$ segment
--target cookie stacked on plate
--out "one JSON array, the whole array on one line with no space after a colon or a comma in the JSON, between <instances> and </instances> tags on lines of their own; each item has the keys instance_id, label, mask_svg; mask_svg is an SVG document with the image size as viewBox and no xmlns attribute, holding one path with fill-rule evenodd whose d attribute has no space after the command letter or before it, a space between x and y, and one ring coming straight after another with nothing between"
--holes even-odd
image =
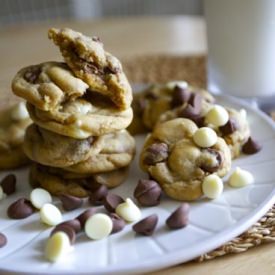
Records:
<instances>
[{"instance_id":1,"label":"cookie stacked on plate","mask_svg":"<svg viewBox=\"0 0 275 275\"><path fill-rule=\"evenodd\" d=\"M104 50L103 45L97 37L88 37L69 29L49 29L49 36L59 48L66 62L46 62L21 69L15 77L12 83L13 92L27 101L27 108L34 123L26 131L24 146L24 150L28 157L34 161L30 174L30 179L33 186L40 186L55 194L65 193L80 197L88 196L89 192L99 184L104 184L110 188L117 186L122 183L127 174L127 168L135 154L135 143L133 138L125 129L132 121L133 113L131 108L132 96L132 91L119 60Z\"/></svg>"}]
</instances>

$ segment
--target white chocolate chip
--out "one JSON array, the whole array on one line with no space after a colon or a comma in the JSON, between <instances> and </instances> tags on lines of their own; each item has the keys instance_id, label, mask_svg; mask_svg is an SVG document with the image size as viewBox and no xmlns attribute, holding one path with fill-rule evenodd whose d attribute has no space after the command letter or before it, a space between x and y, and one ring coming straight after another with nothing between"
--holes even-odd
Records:
<instances>
[{"instance_id":1,"label":"white chocolate chip","mask_svg":"<svg viewBox=\"0 0 275 275\"><path fill-rule=\"evenodd\" d=\"M90 103L83 100L76 100L78 101L69 102L69 103L65 105L65 111L70 113L73 114L77 113L75 114L85 115L92 111L92 105Z\"/></svg>"},{"instance_id":2,"label":"white chocolate chip","mask_svg":"<svg viewBox=\"0 0 275 275\"><path fill-rule=\"evenodd\" d=\"M52 204L48 203L45 203L40 210L40 217L42 222L48 225L54 226L62 222L62 215L60 211L57 207Z\"/></svg>"},{"instance_id":3,"label":"white chocolate chip","mask_svg":"<svg viewBox=\"0 0 275 275\"><path fill-rule=\"evenodd\" d=\"M118 215L126 221L129 222L133 222L139 220L141 217L141 212L140 210L129 197L128 199L127 197L126 201L120 204L116 207L116 214Z\"/></svg>"},{"instance_id":4,"label":"white chocolate chip","mask_svg":"<svg viewBox=\"0 0 275 275\"><path fill-rule=\"evenodd\" d=\"M206 176L203 181L202 186L203 193L207 198L212 199L218 198L222 193L223 191L223 183L221 179L221 178L214 174L213 174Z\"/></svg>"},{"instance_id":5,"label":"white chocolate chip","mask_svg":"<svg viewBox=\"0 0 275 275\"><path fill-rule=\"evenodd\" d=\"M108 215L100 213L98 213L93 215L89 218L88 219L85 224L85 232L88 237L92 239L97 240L102 239L106 237L111 233L113 225L111 218Z\"/></svg>"},{"instance_id":6,"label":"white chocolate chip","mask_svg":"<svg viewBox=\"0 0 275 275\"><path fill-rule=\"evenodd\" d=\"M203 148L211 147L212 146L216 144L217 140L217 136L216 132L212 129L208 127L203 127L201 128L200 128L194 133L193 138L194 142L199 146Z\"/></svg>"},{"instance_id":7,"label":"white chocolate chip","mask_svg":"<svg viewBox=\"0 0 275 275\"><path fill-rule=\"evenodd\" d=\"M52 202L52 198L49 192L44 189L40 188L37 188L33 190L32 191L30 194L30 200L33 206L38 209L41 209L42 206L47 203L51 203Z\"/></svg>"},{"instance_id":8,"label":"white chocolate chip","mask_svg":"<svg viewBox=\"0 0 275 275\"><path fill-rule=\"evenodd\" d=\"M242 169L238 167L233 172L229 178L229 180L228 182L231 187L236 187L238 188L246 186L250 184L254 183L254 178L252 174L248 171Z\"/></svg>"},{"instance_id":9,"label":"white chocolate chip","mask_svg":"<svg viewBox=\"0 0 275 275\"><path fill-rule=\"evenodd\" d=\"M71 251L71 247L69 238L67 234L61 231L58 231L49 238L46 244L45 253L45 255L46 259L52 262L54 262L58 261L61 257L65 255L69 252Z\"/></svg>"},{"instance_id":10,"label":"white chocolate chip","mask_svg":"<svg viewBox=\"0 0 275 275\"><path fill-rule=\"evenodd\" d=\"M247 113L245 109L241 109L239 112L241 117L244 119L242 120L246 120L247 118Z\"/></svg>"},{"instance_id":11,"label":"white chocolate chip","mask_svg":"<svg viewBox=\"0 0 275 275\"><path fill-rule=\"evenodd\" d=\"M75 123L76 126L81 127L82 125L82 121L80 120L76 120Z\"/></svg>"},{"instance_id":12,"label":"white chocolate chip","mask_svg":"<svg viewBox=\"0 0 275 275\"><path fill-rule=\"evenodd\" d=\"M1 200L5 199L7 195L4 193L2 186L0 186L0 200Z\"/></svg>"},{"instance_id":13,"label":"white chocolate chip","mask_svg":"<svg viewBox=\"0 0 275 275\"><path fill-rule=\"evenodd\" d=\"M28 111L27 111L25 102L21 102L17 104L13 107L13 108L11 112L11 115L12 119L17 121L22 120L29 118L29 116Z\"/></svg>"},{"instance_id":14,"label":"white chocolate chip","mask_svg":"<svg viewBox=\"0 0 275 275\"><path fill-rule=\"evenodd\" d=\"M186 89L188 87L188 83L184 81L171 81L167 83L166 86L168 89L172 90L177 86L178 86L183 89Z\"/></svg>"},{"instance_id":15,"label":"white chocolate chip","mask_svg":"<svg viewBox=\"0 0 275 275\"><path fill-rule=\"evenodd\" d=\"M209 110L205 117L206 124L207 123L208 123L214 126L219 127L224 125L228 122L229 118L229 115L226 109L223 107L219 105L215 105Z\"/></svg>"}]
</instances>

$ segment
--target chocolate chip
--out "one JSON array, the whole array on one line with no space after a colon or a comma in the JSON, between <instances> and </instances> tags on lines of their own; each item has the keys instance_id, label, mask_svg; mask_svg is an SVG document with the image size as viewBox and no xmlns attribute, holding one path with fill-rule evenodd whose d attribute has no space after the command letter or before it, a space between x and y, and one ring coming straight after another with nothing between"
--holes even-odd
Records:
<instances>
[{"instance_id":1,"label":"chocolate chip","mask_svg":"<svg viewBox=\"0 0 275 275\"><path fill-rule=\"evenodd\" d=\"M99 69L95 63L91 62L84 62L82 67L85 73L92 74L103 75L103 71L99 70Z\"/></svg>"},{"instance_id":2,"label":"chocolate chip","mask_svg":"<svg viewBox=\"0 0 275 275\"><path fill-rule=\"evenodd\" d=\"M200 110L195 109L192 105L188 104L184 109L179 111L178 116L180 117L187 118L192 120L196 120L199 116L200 112Z\"/></svg>"},{"instance_id":3,"label":"chocolate chip","mask_svg":"<svg viewBox=\"0 0 275 275\"><path fill-rule=\"evenodd\" d=\"M66 225L72 227L74 229L75 233L79 233L81 230L81 226L80 222L77 218L75 219L69 220L61 223L57 226Z\"/></svg>"},{"instance_id":4,"label":"chocolate chip","mask_svg":"<svg viewBox=\"0 0 275 275\"><path fill-rule=\"evenodd\" d=\"M249 137L245 144L244 144L242 148L242 152L245 154L254 154L258 152L262 149L262 146L256 141L251 137Z\"/></svg>"},{"instance_id":5,"label":"chocolate chip","mask_svg":"<svg viewBox=\"0 0 275 275\"><path fill-rule=\"evenodd\" d=\"M113 223L113 226L111 234L118 233L116 232L122 231L125 226L125 221L116 214L114 213L112 213L109 215Z\"/></svg>"},{"instance_id":6,"label":"chocolate chip","mask_svg":"<svg viewBox=\"0 0 275 275\"><path fill-rule=\"evenodd\" d=\"M183 104L184 103L188 102L189 99L191 95L191 92L186 89L184 89L176 85L173 92L173 98L172 96L171 106L174 108Z\"/></svg>"},{"instance_id":7,"label":"chocolate chip","mask_svg":"<svg viewBox=\"0 0 275 275\"><path fill-rule=\"evenodd\" d=\"M59 225L57 225L51 232L50 236L51 236L57 232L63 231L62 232L66 233L70 240L70 243L73 244L75 243L76 235L74 228L71 227L71 226L63 224L63 225L61 224Z\"/></svg>"},{"instance_id":8,"label":"chocolate chip","mask_svg":"<svg viewBox=\"0 0 275 275\"><path fill-rule=\"evenodd\" d=\"M167 226L171 229L179 229L185 227L188 223L189 205L190 204L184 203L179 207L167 218L166 222Z\"/></svg>"},{"instance_id":9,"label":"chocolate chip","mask_svg":"<svg viewBox=\"0 0 275 275\"><path fill-rule=\"evenodd\" d=\"M37 80L41 72L41 67L39 66L34 66L30 67L25 73L24 76L23 76L25 80L33 84L36 83Z\"/></svg>"},{"instance_id":10,"label":"chocolate chip","mask_svg":"<svg viewBox=\"0 0 275 275\"><path fill-rule=\"evenodd\" d=\"M122 71L121 70L119 67L114 67L106 66L108 67L104 67L103 72L106 74L116 74Z\"/></svg>"},{"instance_id":11,"label":"chocolate chip","mask_svg":"<svg viewBox=\"0 0 275 275\"><path fill-rule=\"evenodd\" d=\"M224 125L219 127L220 132L221 130L222 135L229 135L233 133L238 129L238 125L236 120L232 118L229 118L228 122Z\"/></svg>"},{"instance_id":12,"label":"chocolate chip","mask_svg":"<svg viewBox=\"0 0 275 275\"><path fill-rule=\"evenodd\" d=\"M155 206L159 204L160 202L161 193L161 189L156 181L143 179L144 180L139 180L138 184L135 189L134 192L134 197L136 198L140 205L145 206Z\"/></svg>"},{"instance_id":13,"label":"chocolate chip","mask_svg":"<svg viewBox=\"0 0 275 275\"><path fill-rule=\"evenodd\" d=\"M154 143L146 149L144 160L144 163L148 165L153 165L159 162L161 162L168 158L168 145L165 143Z\"/></svg>"},{"instance_id":14,"label":"chocolate chip","mask_svg":"<svg viewBox=\"0 0 275 275\"><path fill-rule=\"evenodd\" d=\"M188 101L189 104L193 107L194 107L195 110L197 110L197 112L200 112L202 107L202 98L200 94L196 93L192 93L189 100Z\"/></svg>"},{"instance_id":15,"label":"chocolate chip","mask_svg":"<svg viewBox=\"0 0 275 275\"><path fill-rule=\"evenodd\" d=\"M158 220L158 215L157 217L156 213L145 218L138 222L132 227L135 232L139 234L141 234L147 236L151 236L153 233L156 227Z\"/></svg>"},{"instance_id":16,"label":"chocolate chip","mask_svg":"<svg viewBox=\"0 0 275 275\"><path fill-rule=\"evenodd\" d=\"M121 203L125 202L124 201L123 198L115 194L111 193L110 193L104 198L103 203L103 204L106 210L110 212L115 212L116 207Z\"/></svg>"},{"instance_id":17,"label":"chocolate chip","mask_svg":"<svg viewBox=\"0 0 275 275\"><path fill-rule=\"evenodd\" d=\"M96 213L96 209L92 208L90 208L86 210L78 216L76 217L77 221L78 219L81 225L81 229L83 229L88 218L92 216L92 215Z\"/></svg>"},{"instance_id":18,"label":"chocolate chip","mask_svg":"<svg viewBox=\"0 0 275 275\"><path fill-rule=\"evenodd\" d=\"M22 219L26 218L32 214L33 214L35 210L34 209L30 201L24 198L21 198L19 199L10 205L7 211L8 218L9 217L13 219Z\"/></svg>"},{"instance_id":19,"label":"chocolate chip","mask_svg":"<svg viewBox=\"0 0 275 275\"><path fill-rule=\"evenodd\" d=\"M8 175L2 179L1 183L0 184L2 188L4 193L7 195L13 194L15 192L16 188L16 176L14 174L10 174Z\"/></svg>"},{"instance_id":20,"label":"chocolate chip","mask_svg":"<svg viewBox=\"0 0 275 275\"><path fill-rule=\"evenodd\" d=\"M105 185L101 185L95 190L93 190L89 197L89 202L93 205L102 205L105 197L106 197L108 193L108 189Z\"/></svg>"},{"instance_id":21,"label":"chocolate chip","mask_svg":"<svg viewBox=\"0 0 275 275\"><path fill-rule=\"evenodd\" d=\"M62 206L64 210L69 211L76 209L82 206L83 204L83 199L71 195L63 194L59 196L60 201L61 199Z\"/></svg>"},{"instance_id":22,"label":"chocolate chip","mask_svg":"<svg viewBox=\"0 0 275 275\"><path fill-rule=\"evenodd\" d=\"M205 171L211 173L213 173L217 171L220 167L223 161L222 154L221 156L220 152L214 149L210 148L207 148L202 151L202 152L208 154L210 154L210 157L214 157L216 160L217 164L213 166L210 166L205 160L200 167Z\"/></svg>"},{"instance_id":23,"label":"chocolate chip","mask_svg":"<svg viewBox=\"0 0 275 275\"><path fill-rule=\"evenodd\" d=\"M2 233L0 233L0 248L4 247L7 243L7 237Z\"/></svg>"},{"instance_id":24,"label":"chocolate chip","mask_svg":"<svg viewBox=\"0 0 275 275\"><path fill-rule=\"evenodd\" d=\"M191 118L190 118L199 128L204 126L205 119L204 116L198 115L199 116L195 116Z\"/></svg>"}]
</instances>

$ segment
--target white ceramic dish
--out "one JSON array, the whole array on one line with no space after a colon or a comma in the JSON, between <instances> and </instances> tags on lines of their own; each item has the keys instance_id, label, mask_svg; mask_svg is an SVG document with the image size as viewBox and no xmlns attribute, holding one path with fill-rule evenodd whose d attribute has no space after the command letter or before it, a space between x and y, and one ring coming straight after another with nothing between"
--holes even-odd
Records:
<instances>
[{"instance_id":1,"label":"white ceramic dish","mask_svg":"<svg viewBox=\"0 0 275 275\"><path fill-rule=\"evenodd\" d=\"M165 220L171 211L177 207L180 203L165 198L158 207L146 208L141 209L143 217L156 212L160 218L155 234L151 237L136 236L129 225L121 232L99 241L88 240L83 234L78 237L73 252L59 262L52 264L44 260L43 253L46 239L49 235L51 229L41 224L37 214L23 220L12 220L7 218L6 213L7 206L17 198L28 195L30 190L27 177L27 169L15 171L18 179L18 192L2 201L0 211L0 231L8 237L8 244L0 250L0 272L5 274L12 273L39 274L125 274L146 272L163 268L190 260L219 246L243 232L259 219L275 202L275 127L273 121L259 111L236 99L222 97L218 100L225 105L237 108L244 108L248 111L248 115L253 135L263 146L263 150L258 154L251 156L243 156L233 162L233 167L240 166L252 172L255 178L255 184L241 189L233 189L226 186L223 195L218 199L211 201L207 200L191 204L190 223L186 228L170 232L165 226ZM111 192L120 193L123 197L132 196L133 190L139 178L144 176L138 168L137 158L131 167L129 178L124 185ZM64 214L64 220L77 216L84 209L80 209ZM136 141L139 149L144 139L141 135ZM0 173L1 178L8 173Z\"/></svg>"}]
</instances>

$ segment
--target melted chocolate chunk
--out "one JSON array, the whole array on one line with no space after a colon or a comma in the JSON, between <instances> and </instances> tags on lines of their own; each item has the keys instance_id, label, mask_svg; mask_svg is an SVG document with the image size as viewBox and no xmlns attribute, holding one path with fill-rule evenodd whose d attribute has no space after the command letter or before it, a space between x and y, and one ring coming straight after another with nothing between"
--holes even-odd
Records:
<instances>
[{"instance_id":1,"label":"melted chocolate chunk","mask_svg":"<svg viewBox=\"0 0 275 275\"><path fill-rule=\"evenodd\" d=\"M146 149L145 157L144 159L144 163L148 165L153 165L157 163L161 162L168 158L168 145L165 143L154 143Z\"/></svg>"},{"instance_id":2,"label":"melted chocolate chunk","mask_svg":"<svg viewBox=\"0 0 275 275\"><path fill-rule=\"evenodd\" d=\"M174 108L181 105L185 103L189 100L191 96L191 92L186 89L180 87L176 85L174 89L172 100L171 102L171 106Z\"/></svg>"},{"instance_id":3,"label":"melted chocolate chunk","mask_svg":"<svg viewBox=\"0 0 275 275\"><path fill-rule=\"evenodd\" d=\"M199 117L200 110L195 109L194 107L189 104L184 108L184 109L179 112L178 116L180 117L187 118L192 120L197 118L198 117Z\"/></svg>"},{"instance_id":4,"label":"melted chocolate chunk","mask_svg":"<svg viewBox=\"0 0 275 275\"><path fill-rule=\"evenodd\" d=\"M103 75L103 71L99 69L95 63L89 62L84 61L83 69L85 73L90 74Z\"/></svg>"},{"instance_id":5,"label":"melted chocolate chunk","mask_svg":"<svg viewBox=\"0 0 275 275\"><path fill-rule=\"evenodd\" d=\"M192 93L189 100L187 105L184 109L179 111L178 116L180 117L187 118L193 120L196 124L196 119L197 121L200 117L201 118L200 114L202 106L202 99L200 95L195 93Z\"/></svg>"},{"instance_id":6,"label":"melted chocolate chunk","mask_svg":"<svg viewBox=\"0 0 275 275\"><path fill-rule=\"evenodd\" d=\"M244 144L242 148L242 152L245 154L254 154L258 152L262 149L262 146L256 141L251 137L249 137L245 144Z\"/></svg>"},{"instance_id":7,"label":"melted chocolate chunk","mask_svg":"<svg viewBox=\"0 0 275 275\"><path fill-rule=\"evenodd\" d=\"M200 112L202 107L202 98L200 94L196 93L192 93L189 100L188 101L189 104L194 107L194 109L198 112Z\"/></svg>"},{"instance_id":8,"label":"melted chocolate chunk","mask_svg":"<svg viewBox=\"0 0 275 275\"><path fill-rule=\"evenodd\" d=\"M33 84L35 84L37 81L41 72L41 67L39 66L32 66L32 67L28 69L25 73L23 77L24 77L25 80Z\"/></svg>"},{"instance_id":9,"label":"melted chocolate chunk","mask_svg":"<svg viewBox=\"0 0 275 275\"><path fill-rule=\"evenodd\" d=\"M222 135L229 135L235 132L238 128L239 127L237 121L235 119L231 118L229 118L228 122L224 125L219 127L220 132L221 130Z\"/></svg>"},{"instance_id":10,"label":"melted chocolate chunk","mask_svg":"<svg viewBox=\"0 0 275 275\"><path fill-rule=\"evenodd\" d=\"M109 67L105 67L103 70L104 73L107 74L116 74L122 71L121 70L119 67L113 67L107 66Z\"/></svg>"},{"instance_id":11,"label":"melted chocolate chunk","mask_svg":"<svg viewBox=\"0 0 275 275\"><path fill-rule=\"evenodd\" d=\"M190 118L199 128L204 126L205 119L204 116L198 115L199 116L195 116L191 118Z\"/></svg>"},{"instance_id":12,"label":"melted chocolate chunk","mask_svg":"<svg viewBox=\"0 0 275 275\"><path fill-rule=\"evenodd\" d=\"M221 155L219 151L216 150L211 148L207 148L206 150L205 148L206 153L208 153L212 155L216 158L217 164L214 166L210 166L206 164L208 163L203 163L200 168L207 172L212 173L216 172L220 167L223 161L222 155Z\"/></svg>"}]
</instances>

